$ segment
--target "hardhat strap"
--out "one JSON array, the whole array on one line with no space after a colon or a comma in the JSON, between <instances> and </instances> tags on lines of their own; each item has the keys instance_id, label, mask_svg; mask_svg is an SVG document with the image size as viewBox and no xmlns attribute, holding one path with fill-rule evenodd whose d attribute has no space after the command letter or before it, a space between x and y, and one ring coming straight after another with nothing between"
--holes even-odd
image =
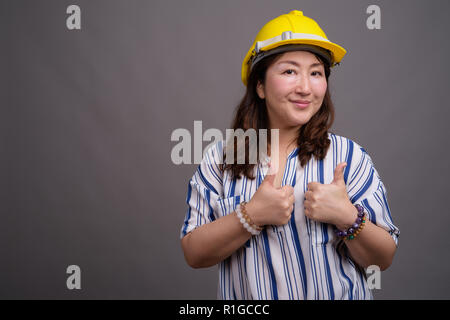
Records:
<instances>
[{"instance_id":1,"label":"hardhat strap","mask_svg":"<svg viewBox=\"0 0 450 320\"><path fill-rule=\"evenodd\" d=\"M259 51L254 57L251 61L250 71L261 59L265 58L274 54L291 51L299 51L297 50L308 51L317 54L320 56L331 65L331 55L330 51L325 49L318 46L306 44L286 44L288 45L283 45L267 51Z\"/></svg>"},{"instance_id":2,"label":"hardhat strap","mask_svg":"<svg viewBox=\"0 0 450 320\"><path fill-rule=\"evenodd\" d=\"M255 53L258 54L262 48L285 40L298 39L319 40L321 41L330 42L329 40L325 38L315 34L303 33L294 33L291 31L286 31L282 33L282 34L272 38L262 41L260 41L256 42L255 47Z\"/></svg>"}]
</instances>

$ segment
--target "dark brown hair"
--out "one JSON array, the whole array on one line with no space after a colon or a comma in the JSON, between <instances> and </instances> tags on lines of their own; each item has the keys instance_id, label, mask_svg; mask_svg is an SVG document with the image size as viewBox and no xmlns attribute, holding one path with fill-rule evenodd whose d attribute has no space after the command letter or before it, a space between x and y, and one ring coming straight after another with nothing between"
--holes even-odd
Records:
<instances>
[{"instance_id":1,"label":"dark brown hair","mask_svg":"<svg viewBox=\"0 0 450 320\"><path fill-rule=\"evenodd\" d=\"M234 117L231 128L235 130L242 129L245 131L252 128L259 132L258 129L268 129L269 120L265 100L259 98L256 89L258 82L264 83L267 69L283 53L279 53L265 58L256 64L250 73L245 94L236 108ZM309 161L312 155L321 160L326 156L330 143L328 136L328 131L331 127L334 121L334 107L330 96L328 84L326 92L322 104L320 108L307 123L302 126L299 130L296 143L299 148L298 158L302 167ZM252 180L256 178L252 175L255 164L249 164L249 139L245 138L245 164L237 164L237 143L234 137L234 161L227 164L225 160L220 166L222 170L231 170L233 179L240 179L242 174ZM328 63L318 55L315 55L324 65L327 84L330 73L330 67ZM268 147L267 154L269 154L270 146L270 130L267 130ZM257 134L258 144L259 146L259 135ZM224 160L226 151L224 146Z\"/></svg>"}]
</instances>

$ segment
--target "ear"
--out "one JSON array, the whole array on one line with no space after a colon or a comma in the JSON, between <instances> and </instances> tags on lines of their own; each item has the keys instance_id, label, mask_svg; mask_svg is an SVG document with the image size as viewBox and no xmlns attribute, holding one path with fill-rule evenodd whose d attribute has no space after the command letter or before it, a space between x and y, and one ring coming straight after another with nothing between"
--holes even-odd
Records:
<instances>
[{"instance_id":1,"label":"ear","mask_svg":"<svg viewBox=\"0 0 450 320\"><path fill-rule=\"evenodd\" d=\"M256 91L260 99L265 99L264 86L261 82L262 81L258 81L256 88Z\"/></svg>"}]
</instances>

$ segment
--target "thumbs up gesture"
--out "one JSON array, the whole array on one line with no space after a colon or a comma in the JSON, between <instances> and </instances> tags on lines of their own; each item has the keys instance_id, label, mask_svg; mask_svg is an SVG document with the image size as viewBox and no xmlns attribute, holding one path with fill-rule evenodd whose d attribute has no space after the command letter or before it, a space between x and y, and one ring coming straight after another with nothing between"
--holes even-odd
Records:
<instances>
[{"instance_id":1,"label":"thumbs up gesture","mask_svg":"<svg viewBox=\"0 0 450 320\"><path fill-rule=\"evenodd\" d=\"M286 185L280 188L276 187L274 184L276 173L271 170L267 175L249 202L246 207L248 214L253 223L259 226L268 225L283 225L288 223L292 212L295 199L294 196L294 190L292 186Z\"/></svg>"},{"instance_id":2,"label":"thumbs up gesture","mask_svg":"<svg viewBox=\"0 0 450 320\"><path fill-rule=\"evenodd\" d=\"M347 164L345 161L337 165L334 171L334 176L333 181L329 184L323 184L316 182L312 182L308 183L308 188L305 194L304 207L304 212L307 217L313 220L320 222L333 224L337 226L344 225L350 222L351 224L356 218L355 209L348 196L344 179L344 170Z\"/></svg>"}]
</instances>

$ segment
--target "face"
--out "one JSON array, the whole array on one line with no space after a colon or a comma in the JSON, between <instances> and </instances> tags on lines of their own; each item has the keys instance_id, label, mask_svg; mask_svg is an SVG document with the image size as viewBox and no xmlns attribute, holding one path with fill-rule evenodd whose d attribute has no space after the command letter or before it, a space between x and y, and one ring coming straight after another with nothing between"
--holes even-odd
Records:
<instances>
[{"instance_id":1,"label":"face","mask_svg":"<svg viewBox=\"0 0 450 320\"><path fill-rule=\"evenodd\" d=\"M270 128L277 128L281 129L285 128L300 127L308 122L312 117L321 107L327 88L327 84L324 67L320 60L312 53L305 51L291 51L283 54L274 61L268 68L266 72L265 83L258 83L257 88L258 95L261 99L265 99L270 123Z\"/></svg>"}]
</instances>

